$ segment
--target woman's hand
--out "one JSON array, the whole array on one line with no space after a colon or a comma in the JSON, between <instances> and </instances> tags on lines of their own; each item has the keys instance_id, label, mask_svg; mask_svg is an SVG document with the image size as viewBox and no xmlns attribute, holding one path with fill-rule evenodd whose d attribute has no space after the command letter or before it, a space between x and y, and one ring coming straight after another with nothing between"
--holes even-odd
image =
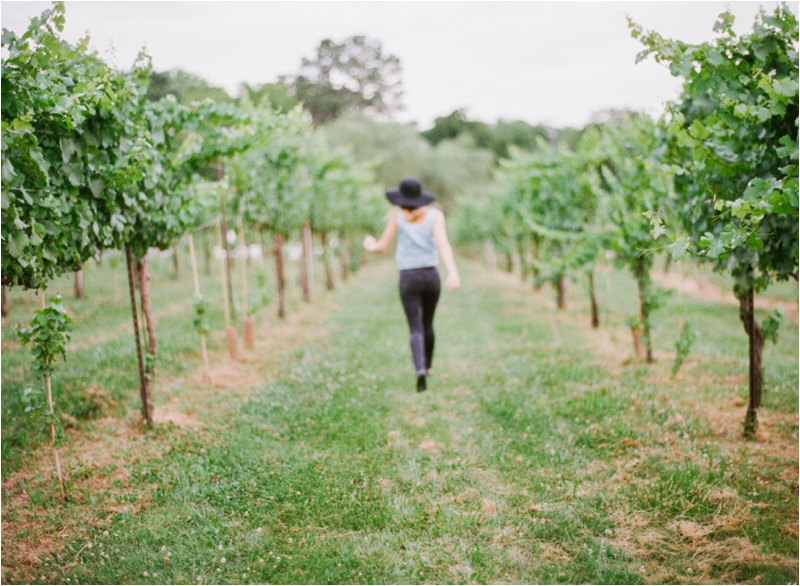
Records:
<instances>
[{"instance_id":1,"label":"woman's hand","mask_svg":"<svg viewBox=\"0 0 800 586\"><path fill-rule=\"evenodd\" d=\"M449 273L445 282L445 287L450 291L454 291L460 288L461 283L460 278L457 272Z\"/></svg>"},{"instance_id":2,"label":"woman's hand","mask_svg":"<svg viewBox=\"0 0 800 586\"><path fill-rule=\"evenodd\" d=\"M371 235L367 235L364 239L362 244L365 249L370 252L374 252L376 250L377 242L375 238Z\"/></svg>"}]
</instances>

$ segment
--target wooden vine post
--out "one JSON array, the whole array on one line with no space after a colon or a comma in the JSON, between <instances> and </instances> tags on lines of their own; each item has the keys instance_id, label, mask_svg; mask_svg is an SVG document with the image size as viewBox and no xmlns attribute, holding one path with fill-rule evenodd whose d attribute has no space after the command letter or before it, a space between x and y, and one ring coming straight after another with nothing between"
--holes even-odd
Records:
<instances>
[{"instance_id":1,"label":"wooden vine post","mask_svg":"<svg viewBox=\"0 0 800 586\"><path fill-rule=\"evenodd\" d=\"M635 352L637 357L641 359L645 357L645 353L644 349L642 345L640 324L639 326L638 320L636 323L631 323L630 327L633 339L633 343Z\"/></svg>"},{"instance_id":2,"label":"wooden vine post","mask_svg":"<svg viewBox=\"0 0 800 586\"><path fill-rule=\"evenodd\" d=\"M84 296L84 288L83 284L84 278L83 269L82 267L76 270L74 275L75 279L74 289L75 291L75 299L82 299Z\"/></svg>"},{"instance_id":3,"label":"wooden vine post","mask_svg":"<svg viewBox=\"0 0 800 586\"><path fill-rule=\"evenodd\" d=\"M565 278L563 274L557 276L557 278L555 282L555 286L557 295L557 307L562 310L566 309L567 295L567 287Z\"/></svg>"},{"instance_id":4,"label":"wooden vine post","mask_svg":"<svg viewBox=\"0 0 800 586\"><path fill-rule=\"evenodd\" d=\"M599 315L599 310L596 296L594 278L594 269L590 268L587 272L590 298L590 306L592 319L591 323L593 328L598 328L600 324Z\"/></svg>"},{"instance_id":5,"label":"wooden vine post","mask_svg":"<svg viewBox=\"0 0 800 586\"><path fill-rule=\"evenodd\" d=\"M340 238L341 251L339 256L340 260L341 272L341 278L343 282L347 281L349 272L349 254L348 249L343 235Z\"/></svg>"},{"instance_id":6,"label":"wooden vine post","mask_svg":"<svg viewBox=\"0 0 800 586\"><path fill-rule=\"evenodd\" d=\"M202 297L200 292L199 279L196 258L192 235L188 233L188 240L190 252L190 256L193 276L195 293L196 299L200 301ZM206 373L210 378L210 369L205 334L205 330L201 323L199 326L199 331L202 357Z\"/></svg>"},{"instance_id":7,"label":"wooden vine post","mask_svg":"<svg viewBox=\"0 0 800 586\"><path fill-rule=\"evenodd\" d=\"M259 248L261 252L261 260L260 260L264 273L265 283L269 277L268 258L267 260L268 253L267 248L264 244L264 239L262 235L262 232L259 228L256 232L258 238L258 242Z\"/></svg>"},{"instance_id":8,"label":"wooden vine post","mask_svg":"<svg viewBox=\"0 0 800 586\"><path fill-rule=\"evenodd\" d=\"M303 298L305 302L313 302L313 241L310 220L306 219L302 228L302 239L303 267L302 276Z\"/></svg>"},{"instance_id":9,"label":"wooden vine post","mask_svg":"<svg viewBox=\"0 0 800 586\"><path fill-rule=\"evenodd\" d=\"M323 257L326 282L326 289L330 291L334 289L333 270L331 266L328 233L327 231L321 231L320 234L321 242L323 249Z\"/></svg>"},{"instance_id":10,"label":"wooden vine post","mask_svg":"<svg viewBox=\"0 0 800 586\"><path fill-rule=\"evenodd\" d=\"M222 190L220 203L222 218L223 244L226 255L226 260L225 264L227 273L227 277L228 297L230 304L231 319L235 321L236 317L235 310L233 306L233 302L232 279L231 275L232 269L232 257L228 240L228 228L226 210L225 194ZM218 170L218 180L222 181L222 165L220 161L217 168Z\"/></svg>"},{"instance_id":11,"label":"wooden vine post","mask_svg":"<svg viewBox=\"0 0 800 586\"><path fill-rule=\"evenodd\" d=\"M274 252L276 267L276 283L278 298L278 317L284 320L286 316L285 281L284 267L283 260L283 250L285 238L282 233L278 232L275 235Z\"/></svg>"},{"instance_id":12,"label":"wooden vine post","mask_svg":"<svg viewBox=\"0 0 800 586\"><path fill-rule=\"evenodd\" d=\"M229 293L229 283L227 278L226 263L224 259L221 265L221 279L222 283L224 311L226 331L230 356L233 360L238 360L238 347L236 331L231 324L231 319ZM216 222L216 227L218 243L219 247L223 250L222 237L219 217Z\"/></svg>"},{"instance_id":13,"label":"wooden vine post","mask_svg":"<svg viewBox=\"0 0 800 586\"><path fill-rule=\"evenodd\" d=\"M242 299L243 316L244 344L244 349L252 349L254 345L255 329L255 321L253 316L249 315L249 310L247 280L247 269L248 249L246 243L243 224L243 219L239 215L238 223L240 243L241 261Z\"/></svg>"}]
</instances>

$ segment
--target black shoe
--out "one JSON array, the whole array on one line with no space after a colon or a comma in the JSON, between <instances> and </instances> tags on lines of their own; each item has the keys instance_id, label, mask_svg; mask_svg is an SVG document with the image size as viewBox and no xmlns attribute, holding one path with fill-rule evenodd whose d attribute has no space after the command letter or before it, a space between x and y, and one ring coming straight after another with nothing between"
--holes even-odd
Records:
<instances>
[{"instance_id":1,"label":"black shoe","mask_svg":"<svg viewBox=\"0 0 800 586\"><path fill-rule=\"evenodd\" d=\"M426 375L422 374L418 375L417 384L417 392L422 392L426 390Z\"/></svg>"}]
</instances>

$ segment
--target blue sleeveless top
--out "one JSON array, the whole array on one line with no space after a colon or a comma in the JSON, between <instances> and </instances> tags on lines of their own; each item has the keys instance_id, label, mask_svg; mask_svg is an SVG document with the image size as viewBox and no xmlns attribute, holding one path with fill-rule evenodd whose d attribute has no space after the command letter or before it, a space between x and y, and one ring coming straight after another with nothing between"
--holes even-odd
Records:
<instances>
[{"instance_id":1,"label":"blue sleeveless top","mask_svg":"<svg viewBox=\"0 0 800 586\"><path fill-rule=\"evenodd\" d=\"M396 252L396 261L400 270L434 267L438 265L438 253L433 232L433 226L435 217L438 212L437 208L430 208L424 221L420 224L410 224L405 219L402 209L397 209L398 241Z\"/></svg>"}]
</instances>

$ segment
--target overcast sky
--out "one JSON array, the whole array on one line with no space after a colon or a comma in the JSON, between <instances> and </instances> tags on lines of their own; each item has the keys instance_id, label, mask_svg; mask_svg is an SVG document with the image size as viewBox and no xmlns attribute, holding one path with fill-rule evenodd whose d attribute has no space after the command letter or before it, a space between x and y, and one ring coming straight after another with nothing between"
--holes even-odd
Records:
<instances>
[{"instance_id":1,"label":"overcast sky","mask_svg":"<svg viewBox=\"0 0 800 586\"><path fill-rule=\"evenodd\" d=\"M760 4L772 12L777 2L263 2L66 2L65 39L74 42L88 32L95 50L120 69L128 69L144 45L158 71L181 67L237 95L240 82L255 84L275 81L278 75L298 72L302 57L313 57L316 47L324 37L339 41L357 33L381 40L384 50L400 58L406 110L394 117L401 122L416 122L421 130L431 126L436 116L444 116L458 108L466 108L469 116L492 123L501 118L563 126L583 126L595 111L610 108L634 108L654 112L677 96L681 82L651 60L635 65L635 56L643 47L630 36L625 16L666 36L694 43L712 39L715 17L729 6L736 17L736 32L749 32ZM30 18L50 6L49 2L5 2L0 2L2 26L18 33L24 30ZM797 14L797 1L788 3Z\"/></svg>"}]
</instances>

